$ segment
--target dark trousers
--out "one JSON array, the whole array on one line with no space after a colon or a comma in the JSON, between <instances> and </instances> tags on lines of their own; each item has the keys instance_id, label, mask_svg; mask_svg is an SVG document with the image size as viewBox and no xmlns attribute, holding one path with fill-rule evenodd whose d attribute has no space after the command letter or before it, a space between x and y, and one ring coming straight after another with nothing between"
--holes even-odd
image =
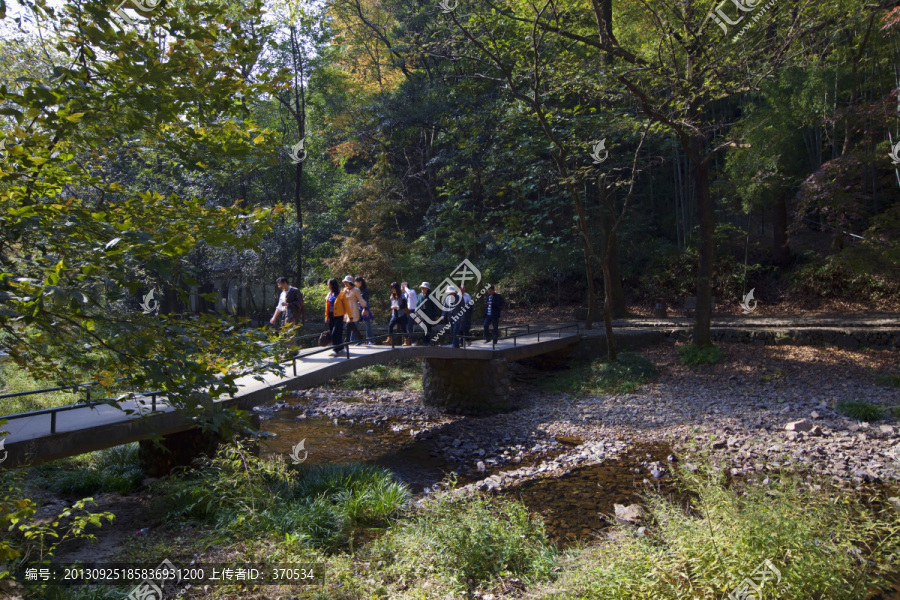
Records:
<instances>
[{"instance_id":1,"label":"dark trousers","mask_svg":"<svg viewBox=\"0 0 900 600\"><path fill-rule=\"evenodd\" d=\"M433 332L434 327L425 320L423 318L422 323L425 328L424 337L422 341L422 345L427 346L431 344L431 339Z\"/></svg>"},{"instance_id":2,"label":"dark trousers","mask_svg":"<svg viewBox=\"0 0 900 600\"><path fill-rule=\"evenodd\" d=\"M464 323L460 320L455 323L453 323L451 327L452 347L455 348L459 348L461 344L462 338L464 334Z\"/></svg>"},{"instance_id":3,"label":"dark trousers","mask_svg":"<svg viewBox=\"0 0 900 600\"><path fill-rule=\"evenodd\" d=\"M364 339L360 332L357 326L356 322L350 321L346 325L346 340L344 341L350 342L359 340Z\"/></svg>"},{"instance_id":4,"label":"dark trousers","mask_svg":"<svg viewBox=\"0 0 900 600\"><path fill-rule=\"evenodd\" d=\"M407 331L407 323L409 319L406 315L404 315L397 317L391 317L389 324L389 334L393 336L395 326L401 334Z\"/></svg>"},{"instance_id":5,"label":"dark trousers","mask_svg":"<svg viewBox=\"0 0 900 600\"><path fill-rule=\"evenodd\" d=\"M410 337L409 338L411 344L413 340L416 328L416 323L412 313L407 319L407 326L406 330Z\"/></svg>"},{"instance_id":6,"label":"dark trousers","mask_svg":"<svg viewBox=\"0 0 900 600\"><path fill-rule=\"evenodd\" d=\"M490 327L493 326L493 342L496 343L498 339L499 315L491 315L489 316L485 316L484 321L484 334L485 342L490 342L491 340Z\"/></svg>"},{"instance_id":7,"label":"dark trousers","mask_svg":"<svg viewBox=\"0 0 900 600\"><path fill-rule=\"evenodd\" d=\"M337 345L341 343L343 339L343 317L332 317L329 321L329 326L331 331L332 341L332 345Z\"/></svg>"}]
</instances>

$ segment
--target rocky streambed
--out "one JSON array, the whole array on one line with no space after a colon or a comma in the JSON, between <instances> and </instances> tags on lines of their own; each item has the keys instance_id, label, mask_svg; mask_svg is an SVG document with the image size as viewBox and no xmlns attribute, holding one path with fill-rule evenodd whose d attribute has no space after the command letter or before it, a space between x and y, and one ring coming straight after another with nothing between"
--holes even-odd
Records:
<instances>
[{"instance_id":1,"label":"rocky streambed","mask_svg":"<svg viewBox=\"0 0 900 600\"><path fill-rule=\"evenodd\" d=\"M483 491L528 499L539 510L551 510L548 522L573 523L576 530L557 527L552 533L559 542L594 531L614 515L614 504L633 501L642 488L664 488L676 461L693 470L703 459L744 480L764 482L768 472L793 470L839 486L859 487L870 482L895 483L900 475L900 432L889 408L900 405L900 389L879 384L878 375L896 366L897 352L803 347L724 345L725 359L718 364L690 369L679 364L672 344L662 344L642 352L660 368L658 380L628 394L579 396L541 391L534 382L547 374L525 365L511 364L513 409L507 413L483 417L451 416L422 405L420 392L315 388L289 396L272 407L258 407L266 429L277 435L264 443L263 452L288 454L292 445L305 438L310 462L371 461L391 468L409 482L417 496L425 495L454 472L459 493ZM883 408L881 421L862 423L843 415L837 406L844 401L865 402ZM582 507L569 515L564 504ZM590 514L590 519L574 519L578 514Z\"/></svg>"}]
</instances>

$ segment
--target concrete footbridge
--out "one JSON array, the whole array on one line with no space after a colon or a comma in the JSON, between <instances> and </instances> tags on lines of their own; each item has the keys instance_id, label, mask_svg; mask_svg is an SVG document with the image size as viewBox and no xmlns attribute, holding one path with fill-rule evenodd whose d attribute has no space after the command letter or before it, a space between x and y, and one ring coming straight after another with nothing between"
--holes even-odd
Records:
<instances>
[{"instance_id":1,"label":"concrete footbridge","mask_svg":"<svg viewBox=\"0 0 900 600\"><path fill-rule=\"evenodd\" d=\"M508 362L536 356L568 351L583 339L577 324L536 331L525 327L492 343L474 342L461 349L444 346L348 345L302 350L291 360L283 364L286 373L249 376L236 380L240 391L218 404L247 410L271 402L283 392L320 386L332 379L364 367L398 360L421 359L423 363L424 402L451 412L473 414L499 412L509 408ZM168 463L163 470L196 456L204 448L194 422L167 403L164 393L159 392L117 402L118 408L106 402L91 402L0 417L9 421L0 428L7 433L0 449L0 469L47 461L142 440L141 452L153 452L151 438L163 437L166 457L156 450L155 462Z\"/></svg>"}]
</instances>

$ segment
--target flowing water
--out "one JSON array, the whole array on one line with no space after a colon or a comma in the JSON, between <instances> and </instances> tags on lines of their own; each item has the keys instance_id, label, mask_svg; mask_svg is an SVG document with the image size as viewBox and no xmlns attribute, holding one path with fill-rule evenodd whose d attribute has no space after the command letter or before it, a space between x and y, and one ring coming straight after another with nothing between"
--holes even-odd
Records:
<instances>
[{"instance_id":1,"label":"flowing water","mask_svg":"<svg viewBox=\"0 0 900 600\"><path fill-rule=\"evenodd\" d=\"M312 417L298 422L294 421L296 412L285 410L277 413L273 418L262 423L261 430L276 435L261 440L261 456L283 454L288 460L294 445L303 440L307 458L302 462L307 465L361 462L379 465L392 471L398 479L406 482L414 493L421 493L424 487L430 486L444 478L446 474L453 470L453 466L430 455L430 449L423 441L412 443L408 432L392 432L389 426L382 425L376 427L366 423L351 424L347 421L340 421L336 427L329 417Z\"/></svg>"}]
</instances>

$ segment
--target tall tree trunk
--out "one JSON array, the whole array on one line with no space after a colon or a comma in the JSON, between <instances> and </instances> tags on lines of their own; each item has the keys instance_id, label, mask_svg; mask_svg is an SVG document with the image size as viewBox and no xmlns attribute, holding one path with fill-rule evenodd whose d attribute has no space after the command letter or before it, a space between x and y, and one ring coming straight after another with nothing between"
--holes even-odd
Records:
<instances>
[{"instance_id":1,"label":"tall tree trunk","mask_svg":"<svg viewBox=\"0 0 900 600\"><path fill-rule=\"evenodd\" d=\"M613 310L611 305L609 292L610 286L605 286L606 293L604 303L604 322L607 350L607 362L617 362L617 351L615 343L615 337L613 332L612 319ZM604 259L602 268L605 282L610 281L612 276L609 269L610 263L608 259Z\"/></svg>"},{"instance_id":2,"label":"tall tree trunk","mask_svg":"<svg viewBox=\"0 0 900 600\"><path fill-rule=\"evenodd\" d=\"M612 318L624 318L626 314L626 308L617 251L617 233L614 229L616 218L614 196L606 185L603 178L598 178L598 186L601 202L601 230L603 238L601 247L606 249L602 255L605 297L609 303Z\"/></svg>"},{"instance_id":3,"label":"tall tree trunk","mask_svg":"<svg viewBox=\"0 0 900 600\"><path fill-rule=\"evenodd\" d=\"M786 199L787 193L785 190L779 190L774 206L773 225L773 258L776 265L783 267L788 264L790 257L790 250L787 235L787 203Z\"/></svg>"},{"instance_id":4,"label":"tall tree trunk","mask_svg":"<svg viewBox=\"0 0 900 600\"><path fill-rule=\"evenodd\" d=\"M700 229L699 258L697 281L697 305L695 313L694 344L700 347L711 346L711 321L712 281L714 257L714 217L709 182L708 166L706 161L701 158L706 140L703 136L695 136L691 138L692 150L692 177Z\"/></svg>"}]
</instances>

